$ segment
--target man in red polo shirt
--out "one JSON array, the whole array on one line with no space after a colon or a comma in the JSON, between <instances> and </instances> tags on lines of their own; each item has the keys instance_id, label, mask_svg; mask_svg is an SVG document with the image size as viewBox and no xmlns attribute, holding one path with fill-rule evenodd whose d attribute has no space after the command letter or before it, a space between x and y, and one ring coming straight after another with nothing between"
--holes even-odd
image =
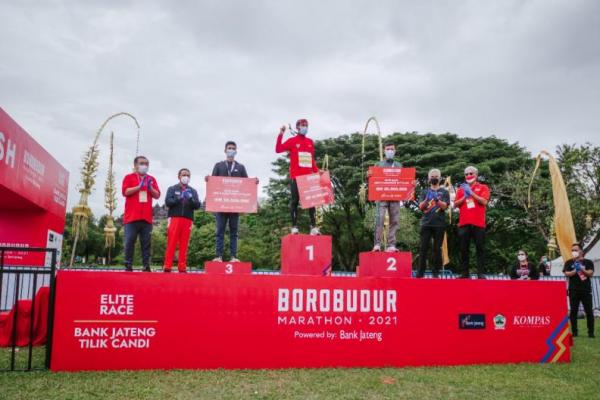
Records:
<instances>
[{"instance_id":1,"label":"man in red polo shirt","mask_svg":"<svg viewBox=\"0 0 600 400\"><path fill-rule=\"evenodd\" d=\"M296 234L299 232L297 223L299 199L299 193L296 178L300 176L319 172L314 155L314 145L312 140L306 137L308 129L308 121L305 119L301 119L296 122L297 135L294 136L283 142L283 135L287 127L282 126L276 141L276 153L288 152L290 161L290 177L291 181L290 188L291 194L290 211L292 222L291 234ZM319 231L316 225L316 211L314 207L308 210L309 214L311 227L310 231L311 235L318 235Z\"/></svg>"},{"instance_id":2,"label":"man in red polo shirt","mask_svg":"<svg viewBox=\"0 0 600 400\"><path fill-rule=\"evenodd\" d=\"M461 278L469 278L469 253L471 238L475 242L477 262L477 273L479 279L485 279L485 248L484 250L486 219L485 221L486 208L490 195L488 186L477 181L478 171L474 166L470 166L465 169L465 182L461 185L456 194L456 199L454 205L459 208L459 214L458 235L460 239L461 271Z\"/></svg>"},{"instance_id":3,"label":"man in red polo shirt","mask_svg":"<svg viewBox=\"0 0 600 400\"><path fill-rule=\"evenodd\" d=\"M143 266L144 271L150 272L151 240L153 214L152 205L152 200L160 198L160 190L156 181L153 177L147 174L149 166L149 162L147 158L143 156L137 156L134 160L135 172L129 174L124 177L122 185L122 195L126 198L125 205L125 211L123 219L125 239L125 267L127 271L132 271L132 267L135 243L139 235L140 238Z\"/></svg>"}]
</instances>

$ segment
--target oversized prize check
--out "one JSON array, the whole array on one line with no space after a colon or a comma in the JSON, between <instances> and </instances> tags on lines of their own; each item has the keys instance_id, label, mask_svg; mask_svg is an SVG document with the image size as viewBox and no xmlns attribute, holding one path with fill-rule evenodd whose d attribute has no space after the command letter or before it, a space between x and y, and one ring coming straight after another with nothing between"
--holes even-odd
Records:
<instances>
[{"instance_id":1,"label":"oversized prize check","mask_svg":"<svg viewBox=\"0 0 600 400\"><path fill-rule=\"evenodd\" d=\"M206 211L211 212L240 213L257 213L257 186L255 178L226 177L214 176L210 176L207 183L206 202Z\"/></svg>"},{"instance_id":2,"label":"oversized prize check","mask_svg":"<svg viewBox=\"0 0 600 400\"><path fill-rule=\"evenodd\" d=\"M300 204L301 208L306 209L335 203L334 202L334 195L329 172L325 170L324 172L298 176L296 179L300 200Z\"/></svg>"},{"instance_id":3,"label":"oversized prize check","mask_svg":"<svg viewBox=\"0 0 600 400\"><path fill-rule=\"evenodd\" d=\"M405 201L414 199L416 172L415 168L389 167L380 167L374 166L369 168L370 175L368 185L368 201Z\"/></svg>"}]
</instances>

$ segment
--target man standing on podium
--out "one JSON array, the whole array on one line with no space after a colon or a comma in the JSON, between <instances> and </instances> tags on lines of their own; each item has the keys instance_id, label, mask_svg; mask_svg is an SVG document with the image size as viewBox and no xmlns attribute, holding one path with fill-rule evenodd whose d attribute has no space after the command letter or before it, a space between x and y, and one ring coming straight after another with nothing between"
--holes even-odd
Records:
<instances>
[{"instance_id":1,"label":"man standing on podium","mask_svg":"<svg viewBox=\"0 0 600 400\"><path fill-rule=\"evenodd\" d=\"M168 215L169 219L167 235L167 242L164 263L164 272L171 272L175 250L179 247L178 262L178 271L181 273L186 273L188 244L192 229L192 225L194 217L194 211L200 208L201 206L197 191L189 185L191 175L190 170L186 168L181 168L178 173L179 183L168 188L165 200L165 203L168 208Z\"/></svg>"},{"instance_id":2,"label":"man standing on podium","mask_svg":"<svg viewBox=\"0 0 600 400\"><path fill-rule=\"evenodd\" d=\"M478 170L474 166L470 166L465 169L465 183L462 184L457 191L455 203L455 207L459 208L459 214L458 235L460 239L461 273L460 278L469 279L469 253L471 238L475 243L477 263L477 274L479 279L485 279L485 247L486 209L490 196L490 192L488 186L478 182Z\"/></svg>"},{"instance_id":3,"label":"man standing on podium","mask_svg":"<svg viewBox=\"0 0 600 400\"><path fill-rule=\"evenodd\" d=\"M223 262L224 240L225 231L228 224L229 225L230 251L231 262L239 262L237 255L238 226L239 224L239 213L233 213L215 212L216 224L216 257L212 261L219 262ZM247 178L249 178L244 165L236 161L235 157L237 153L237 144L233 141L226 141L225 148L226 159L215 164L212 172L212 176ZM204 180L208 181L208 175ZM256 182L258 185L258 178Z\"/></svg>"},{"instance_id":4,"label":"man standing on podium","mask_svg":"<svg viewBox=\"0 0 600 400\"><path fill-rule=\"evenodd\" d=\"M292 223L291 234L298 234L298 209L300 198L296 178L300 176L319 172L315 159L314 152L314 144L312 140L306 137L308 130L308 121L305 119L299 119L296 124L297 134L283 142L283 136L287 127L282 126L277 138L275 151L278 153L289 152L290 167L289 168L291 181L290 186L291 197L290 206L290 211ZM309 210L310 226L310 235L318 235L320 233L316 224L316 209L314 207Z\"/></svg>"},{"instance_id":5,"label":"man standing on podium","mask_svg":"<svg viewBox=\"0 0 600 400\"><path fill-rule=\"evenodd\" d=\"M384 228L386 211L389 217L389 224L387 238L387 243L386 252L396 252L396 233L398 228L398 224L400 209L400 201L378 201L376 204L375 227L375 234L373 251L381 251L381 244ZM377 163L376 166L386 168L393 168L391 167L402 168L402 163L394 161L395 153L395 145L392 143L385 143L384 150L385 159Z\"/></svg>"},{"instance_id":6,"label":"man standing on podium","mask_svg":"<svg viewBox=\"0 0 600 400\"><path fill-rule=\"evenodd\" d=\"M126 271L132 271L134 248L138 235L141 243L143 270L150 273L151 243L152 226L153 218L152 199L158 199L160 196L160 190L156 181L153 177L147 174L149 167L149 160L143 156L137 156L134 160L134 164L135 172L125 176L122 183L122 195L126 198L125 203L125 210L123 219L125 238L125 258L124 262Z\"/></svg>"}]
</instances>

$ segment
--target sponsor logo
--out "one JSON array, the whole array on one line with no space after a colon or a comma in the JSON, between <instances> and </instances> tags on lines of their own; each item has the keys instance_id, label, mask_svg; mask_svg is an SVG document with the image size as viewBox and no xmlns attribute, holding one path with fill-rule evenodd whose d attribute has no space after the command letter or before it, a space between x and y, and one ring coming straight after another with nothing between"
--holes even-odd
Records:
<instances>
[{"instance_id":1,"label":"sponsor logo","mask_svg":"<svg viewBox=\"0 0 600 400\"><path fill-rule=\"evenodd\" d=\"M534 327L532 328L549 326L551 322L550 316L544 315L515 315L513 318L513 325L517 327Z\"/></svg>"},{"instance_id":2,"label":"sponsor logo","mask_svg":"<svg viewBox=\"0 0 600 400\"><path fill-rule=\"evenodd\" d=\"M459 314L459 329L485 329L485 314Z\"/></svg>"},{"instance_id":3,"label":"sponsor logo","mask_svg":"<svg viewBox=\"0 0 600 400\"><path fill-rule=\"evenodd\" d=\"M501 314L497 314L494 318L493 321L495 330L504 330L506 326L506 318L505 316Z\"/></svg>"}]
</instances>

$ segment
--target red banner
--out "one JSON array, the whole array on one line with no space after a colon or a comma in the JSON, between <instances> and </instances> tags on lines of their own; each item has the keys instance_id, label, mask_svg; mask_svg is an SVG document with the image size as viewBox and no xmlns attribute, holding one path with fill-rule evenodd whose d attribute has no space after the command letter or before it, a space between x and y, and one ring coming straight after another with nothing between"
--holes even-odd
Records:
<instances>
[{"instance_id":1,"label":"red banner","mask_svg":"<svg viewBox=\"0 0 600 400\"><path fill-rule=\"evenodd\" d=\"M210 176L208 180L206 192L206 211L213 212L240 213L257 213L257 186L255 178L222 177L216 176Z\"/></svg>"},{"instance_id":2,"label":"red banner","mask_svg":"<svg viewBox=\"0 0 600 400\"><path fill-rule=\"evenodd\" d=\"M300 204L301 208L306 209L335 203L334 202L334 196L329 171L323 171L325 172L298 176L296 180L300 197Z\"/></svg>"},{"instance_id":3,"label":"red banner","mask_svg":"<svg viewBox=\"0 0 600 400\"><path fill-rule=\"evenodd\" d=\"M368 197L369 201L403 201L412 200L414 197L416 173L415 168L385 167L378 167L374 166L369 168Z\"/></svg>"},{"instance_id":4,"label":"red banner","mask_svg":"<svg viewBox=\"0 0 600 400\"><path fill-rule=\"evenodd\" d=\"M55 371L139 369L268 368L429 366L469 364L570 361L565 282L378 278L198 274L158 274L113 272L59 271L57 279L56 308L51 369Z\"/></svg>"},{"instance_id":5,"label":"red banner","mask_svg":"<svg viewBox=\"0 0 600 400\"><path fill-rule=\"evenodd\" d=\"M14 251L5 253L5 263L12 265L48 265L49 260L44 253L26 252L27 247L48 247L60 249L62 244L62 234L64 230L69 174L60 164L5 112L0 107L0 246L21 247L24 251Z\"/></svg>"}]
</instances>

